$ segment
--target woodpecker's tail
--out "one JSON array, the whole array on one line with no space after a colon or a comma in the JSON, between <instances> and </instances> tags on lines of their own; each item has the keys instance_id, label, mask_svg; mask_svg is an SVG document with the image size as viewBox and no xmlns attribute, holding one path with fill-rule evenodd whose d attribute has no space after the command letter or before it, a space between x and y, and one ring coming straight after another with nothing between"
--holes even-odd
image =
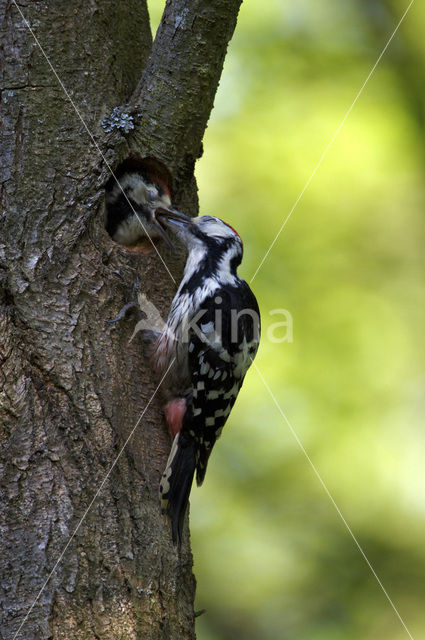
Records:
<instances>
[{"instance_id":1,"label":"woodpecker's tail","mask_svg":"<svg viewBox=\"0 0 425 640\"><path fill-rule=\"evenodd\" d=\"M175 436L166 467L161 480L160 487L160 492L162 512L170 517L172 530L172 536L174 544L181 543L183 524L194 474L196 463L196 445L195 440L188 435L180 432Z\"/></svg>"}]
</instances>

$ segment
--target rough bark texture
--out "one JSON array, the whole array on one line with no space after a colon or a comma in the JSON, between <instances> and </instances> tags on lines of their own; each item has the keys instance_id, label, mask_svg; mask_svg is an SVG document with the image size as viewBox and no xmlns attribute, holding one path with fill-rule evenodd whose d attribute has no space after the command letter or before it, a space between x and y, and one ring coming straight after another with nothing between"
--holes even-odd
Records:
<instances>
[{"instance_id":1,"label":"rough bark texture","mask_svg":"<svg viewBox=\"0 0 425 640\"><path fill-rule=\"evenodd\" d=\"M110 172L13 2L0 0L1 57L0 244L0 534L1 638L47 639L194 638L194 578L187 530L180 554L172 547L169 526L161 519L157 489L171 441L164 424L159 393L149 403L156 385L143 358L139 338L127 345L134 326L134 318L113 326L107 322L130 297L136 273L143 291L165 315L176 286L154 252L142 256L113 245L103 228L103 188ZM157 158L166 164L174 177L176 204L195 212L196 198L193 169L218 83L226 48L235 26L240 0L169 1L153 50L146 5L140 0L51 1L18 4L109 164L114 168L130 151ZM100 125L115 106L127 104L136 126L128 137L115 130L107 136ZM161 245L160 251L177 281L182 261ZM145 409L133 436L105 480L121 448ZM85 519L66 548L83 515Z\"/></svg>"}]
</instances>

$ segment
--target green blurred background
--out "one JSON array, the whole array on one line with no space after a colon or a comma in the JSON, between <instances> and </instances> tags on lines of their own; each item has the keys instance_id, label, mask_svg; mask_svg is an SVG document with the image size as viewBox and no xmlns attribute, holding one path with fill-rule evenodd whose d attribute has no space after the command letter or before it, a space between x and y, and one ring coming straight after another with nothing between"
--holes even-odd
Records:
<instances>
[{"instance_id":1,"label":"green blurred background","mask_svg":"<svg viewBox=\"0 0 425 640\"><path fill-rule=\"evenodd\" d=\"M262 310L263 341L255 362L415 639L425 638L425 433L423 428L425 367L424 140L425 118L425 4L416 1L252 284ZM408 636L255 369L251 369L224 433L214 451L204 487L192 490L191 526L197 588L197 608L207 610L197 621L198 640L402 640ZM407 0L382 1L368 0L247 0L242 7L204 143L204 155L197 167L201 212L223 217L237 228L244 240L245 256L241 273L249 282L408 4ZM293 317L293 342L271 344L266 330L277 319L269 314L274 308L286 308ZM158 23L164 2L150 1L153 29Z\"/></svg>"}]
</instances>

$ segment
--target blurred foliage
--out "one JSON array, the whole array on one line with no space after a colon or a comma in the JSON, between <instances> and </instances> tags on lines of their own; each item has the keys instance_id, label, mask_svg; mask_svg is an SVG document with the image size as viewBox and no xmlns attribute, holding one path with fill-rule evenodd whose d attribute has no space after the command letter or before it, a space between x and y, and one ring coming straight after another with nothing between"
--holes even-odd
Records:
<instances>
[{"instance_id":1,"label":"blurred foliage","mask_svg":"<svg viewBox=\"0 0 425 640\"><path fill-rule=\"evenodd\" d=\"M425 636L425 433L423 424L425 368L424 139L425 4L416 1L252 284L262 310L264 336L256 363L414 638ZM402 640L408 636L257 372L252 368L230 419L212 457L205 485L191 494L191 527L197 582L197 607L208 611L198 619L198 640L366 640L371 639ZM251 0L243 4L204 144L205 152L197 167L201 212L221 216L238 229L246 245L242 274L249 281L284 221L408 4L407 0L318 0ZM287 308L293 317L293 343L272 344L266 330L277 319L269 314L275 308ZM158 21L163 3L151 0L153 22Z\"/></svg>"}]
</instances>

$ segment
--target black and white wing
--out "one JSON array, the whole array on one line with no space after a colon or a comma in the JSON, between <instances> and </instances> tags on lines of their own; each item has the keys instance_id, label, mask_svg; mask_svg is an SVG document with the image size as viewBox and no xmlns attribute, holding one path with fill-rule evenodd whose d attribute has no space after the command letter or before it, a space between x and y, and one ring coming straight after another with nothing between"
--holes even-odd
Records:
<instances>
[{"instance_id":1,"label":"black and white wing","mask_svg":"<svg viewBox=\"0 0 425 640\"><path fill-rule=\"evenodd\" d=\"M189 369L192 385L192 414L187 424L183 423L183 429L188 428L190 435L197 440L196 478L198 485L202 484L206 471L208 459L215 442L219 436L235 402L246 373L254 358L258 347L260 326L258 305L249 287L245 285L242 297L240 285L234 292L231 288L220 289L204 301L202 308L204 312L196 326L189 331Z\"/></svg>"}]
</instances>

